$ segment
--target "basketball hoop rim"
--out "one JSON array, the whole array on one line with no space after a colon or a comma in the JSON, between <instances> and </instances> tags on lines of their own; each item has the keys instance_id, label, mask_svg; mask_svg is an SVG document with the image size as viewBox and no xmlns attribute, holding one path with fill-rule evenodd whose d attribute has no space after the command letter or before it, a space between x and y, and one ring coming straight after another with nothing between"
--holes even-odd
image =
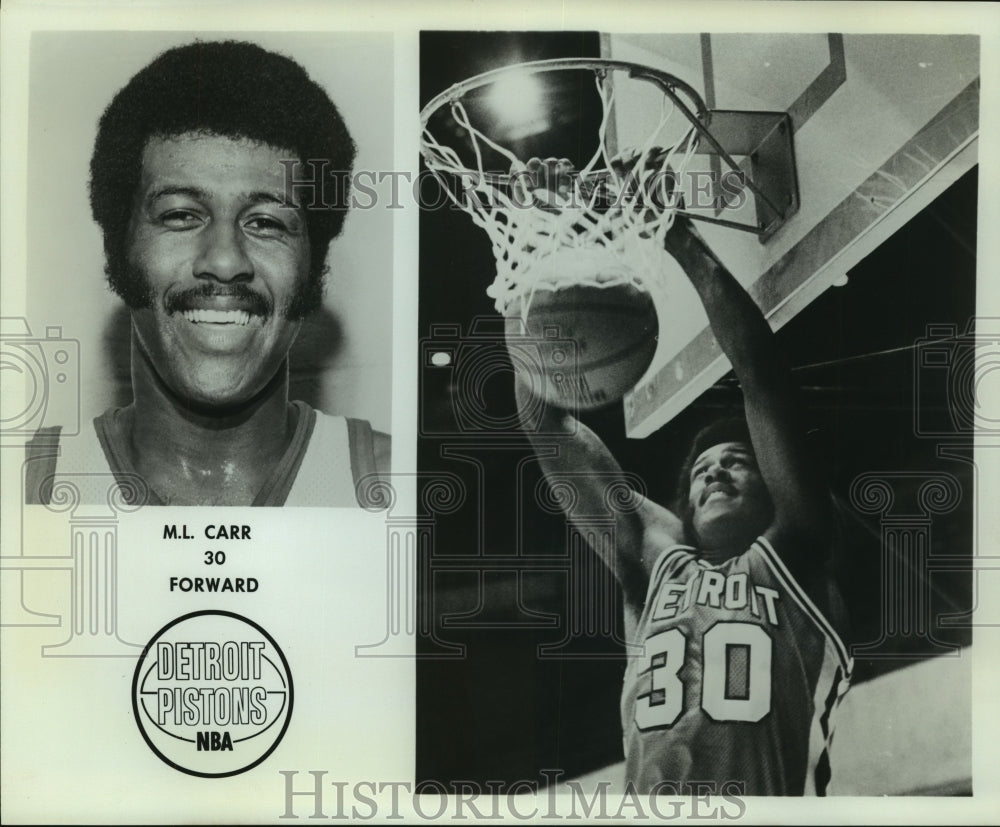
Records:
<instances>
[{"instance_id":1,"label":"basketball hoop rim","mask_svg":"<svg viewBox=\"0 0 1000 827\"><path fill-rule=\"evenodd\" d=\"M487 71L452 85L432 99L420 112L421 131L426 131L431 118L446 104L455 102L469 92L487 85L509 74L539 74L544 72L577 69L599 72L616 71L628 72L630 77L637 80L646 80L658 86L681 110L686 118L694 125L701 125L708 114L708 107L695 89L683 80L667 72L635 63L603 58L560 58L514 64ZM511 177L505 174L489 173L485 176L492 183L507 183ZM421 153L426 156L426 145L421 141ZM686 104L679 93L690 99Z\"/></svg>"}]
</instances>

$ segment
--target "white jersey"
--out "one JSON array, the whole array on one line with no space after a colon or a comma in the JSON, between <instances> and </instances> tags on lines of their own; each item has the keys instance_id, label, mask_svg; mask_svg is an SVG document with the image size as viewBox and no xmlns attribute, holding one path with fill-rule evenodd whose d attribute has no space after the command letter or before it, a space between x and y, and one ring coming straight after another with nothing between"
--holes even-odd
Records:
<instances>
[{"instance_id":1,"label":"white jersey","mask_svg":"<svg viewBox=\"0 0 1000 827\"><path fill-rule=\"evenodd\" d=\"M833 732L833 712L848 689L852 662L841 639L792 576L769 542L762 536L747 551L716 566L708 565L690 546L665 549L655 563L636 639L645 644L645 656L630 658L625 677L621 708L628 779L641 791L684 792L684 785L697 781L736 782L746 795L783 795L824 794L830 776L829 747Z\"/></svg>"},{"instance_id":2,"label":"white jersey","mask_svg":"<svg viewBox=\"0 0 1000 827\"><path fill-rule=\"evenodd\" d=\"M357 486L360 481L383 470L376 468L372 429L366 421L326 415L301 402L293 402L299 413L295 432L288 448L270 478L261 489L252 504L256 506L358 506ZM61 439L57 428L40 431L28 446L25 467L25 501L29 504L47 504L60 482L71 482L83 503L106 502L108 495L109 475L113 475L121 492L130 501L142 490L145 505L167 505L142 479L130 462L120 429L115 425L121 409L107 411L93 421L93 427L83 429L80 435Z\"/></svg>"}]
</instances>

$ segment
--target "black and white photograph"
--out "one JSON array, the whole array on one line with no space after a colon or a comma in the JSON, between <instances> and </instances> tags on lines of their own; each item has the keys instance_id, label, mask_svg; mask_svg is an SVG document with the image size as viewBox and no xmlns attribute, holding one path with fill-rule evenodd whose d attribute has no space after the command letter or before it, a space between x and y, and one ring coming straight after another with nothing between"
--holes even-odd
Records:
<instances>
[{"instance_id":1,"label":"black and white photograph","mask_svg":"<svg viewBox=\"0 0 1000 827\"><path fill-rule=\"evenodd\" d=\"M448 203L424 200L420 229L420 465L424 487L451 487L463 501L436 517L436 545L421 567L424 620L417 677L417 772L420 780L535 785L603 797L608 791L718 798L723 818L741 813L725 796L884 795L973 796L971 687L976 587L974 438L991 427L981 407L984 349L996 346L976 303L980 41L976 35L424 31L421 36L422 155Z\"/></svg>"},{"instance_id":2,"label":"black and white photograph","mask_svg":"<svg viewBox=\"0 0 1000 827\"><path fill-rule=\"evenodd\" d=\"M992 4L642 0L429 0L249 0L200 3L8 0L0 11L0 814L3 824L520 823L991 823L1000 809L997 685L1000 650L1000 522L999 243L1000 13Z\"/></svg>"},{"instance_id":3,"label":"black and white photograph","mask_svg":"<svg viewBox=\"0 0 1000 827\"><path fill-rule=\"evenodd\" d=\"M4 823L251 822L279 818L313 771L355 783L383 777L410 782L412 755L412 659L379 657L388 626L385 502L365 498L389 480L394 414L395 350L407 329L396 320L396 237L403 210L392 208L383 183L397 164L395 36L390 28L358 30L300 18L293 32L271 15L260 29L221 14L167 17L159 27L139 14L63 13L44 24L11 26L4 10L4 205L21 220L4 224L2 601ZM23 128L20 156L9 149Z\"/></svg>"},{"instance_id":4,"label":"black and white photograph","mask_svg":"<svg viewBox=\"0 0 1000 827\"><path fill-rule=\"evenodd\" d=\"M61 397L28 407L22 428L35 427L25 477L25 502L42 504L66 473L114 474L136 499L151 505L351 505L358 479L390 470L392 211L375 208L350 188L356 174L363 183L392 164L393 114L391 94L375 99L345 77L344 68L385 48L387 36L359 35L351 39L272 34L244 40L230 33L42 32L32 36L29 92L27 242L27 317L15 331L44 354L64 341L73 347L65 381L57 386ZM381 84L391 90L391 65L381 62Z\"/></svg>"}]
</instances>

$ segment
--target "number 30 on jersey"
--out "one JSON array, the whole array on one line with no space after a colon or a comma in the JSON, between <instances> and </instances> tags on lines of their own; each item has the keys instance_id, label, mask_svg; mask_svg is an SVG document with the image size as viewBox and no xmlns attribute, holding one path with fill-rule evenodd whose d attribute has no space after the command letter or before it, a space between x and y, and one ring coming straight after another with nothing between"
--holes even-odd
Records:
<instances>
[{"instance_id":1,"label":"number 30 on jersey","mask_svg":"<svg viewBox=\"0 0 1000 827\"><path fill-rule=\"evenodd\" d=\"M764 629L754 624L738 622L720 622L705 632L702 638L702 690L700 704L705 713L715 721L757 722L767 715L771 706L771 676L772 640ZM685 687L679 675L687 654L687 637L678 629L671 629L651 636L646 641L646 657L643 670L650 676L650 692L637 698L635 710L635 723L642 730L672 726L683 712Z\"/></svg>"}]
</instances>

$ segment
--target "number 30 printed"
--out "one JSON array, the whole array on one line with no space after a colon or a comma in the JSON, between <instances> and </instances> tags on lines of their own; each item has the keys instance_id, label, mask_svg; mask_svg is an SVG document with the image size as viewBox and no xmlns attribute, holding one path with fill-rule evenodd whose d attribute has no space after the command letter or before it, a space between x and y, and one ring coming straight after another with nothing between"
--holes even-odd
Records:
<instances>
[{"instance_id":1,"label":"number 30 printed","mask_svg":"<svg viewBox=\"0 0 1000 827\"><path fill-rule=\"evenodd\" d=\"M754 624L738 622L720 622L703 634L702 641L702 688L701 707L710 718L717 721L757 722L767 715L771 706L771 676L772 640L764 629ZM641 730L672 726L683 712L685 687L679 676L686 657L687 639L679 629L671 629L651 636L646 641L646 659L644 671L650 674L650 692L636 700L635 721Z\"/></svg>"}]
</instances>

